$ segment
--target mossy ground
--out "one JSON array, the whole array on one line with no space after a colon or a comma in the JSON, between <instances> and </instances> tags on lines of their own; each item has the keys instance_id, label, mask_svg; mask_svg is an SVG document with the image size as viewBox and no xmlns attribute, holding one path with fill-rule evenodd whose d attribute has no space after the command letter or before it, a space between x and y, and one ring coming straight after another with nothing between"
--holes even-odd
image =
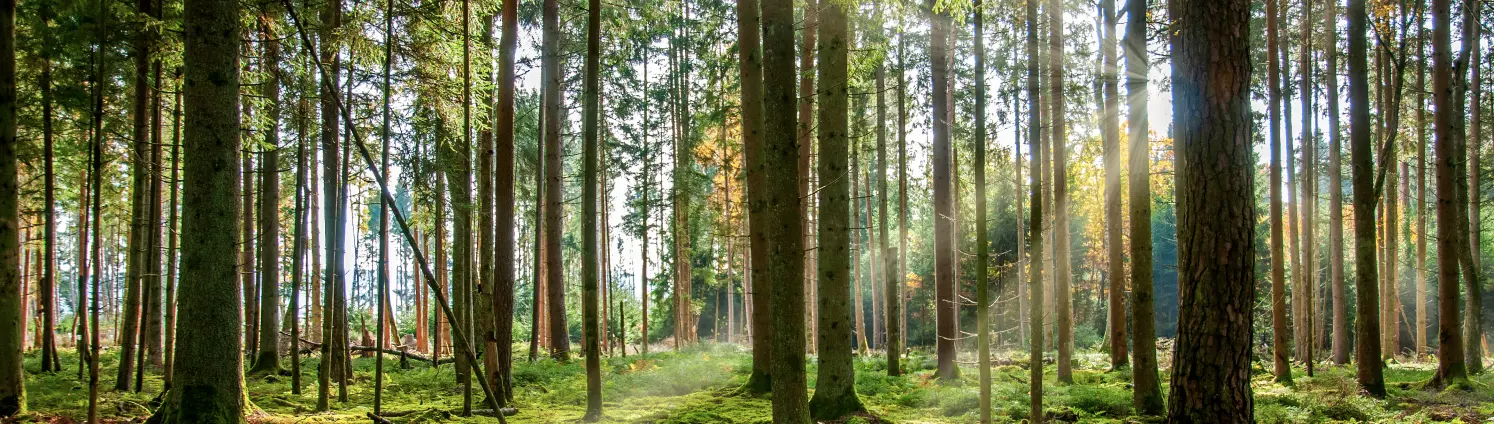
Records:
<instances>
[{"instance_id":1,"label":"mossy ground","mask_svg":"<svg viewBox=\"0 0 1494 424\"><path fill-rule=\"evenodd\" d=\"M738 345L701 345L683 351L604 358L604 422L681 423L770 423L769 397L738 395L735 389L745 382L750 369L750 351ZM1256 366L1254 383L1256 419L1262 423L1382 422L1387 423L1484 422L1494 415L1494 377L1487 373L1471 380L1473 391L1426 391L1419 387L1435 371L1435 362L1393 363L1384 374L1391 394L1383 401L1359 395L1351 368L1323 366L1313 378L1298 368L1293 387L1273 383L1269 372ZM979 402L976 370L969 363L958 381L943 384L932 379L934 359L924 353L914 353L904 363L906 375L888 378L884 358L858 358L856 387L870 415L847 418L844 422L957 423L976 422ZM333 412L316 413L315 356L303 361L302 395L292 395L288 376L249 379L249 397L259 410L249 422L266 423L369 423L364 414L372 411L374 361L370 358L355 359L355 383L348 386L349 403L333 401ZM1130 371L1108 372L1105 354L1081 351L1076 362L1074 385L1058 385L1053 379L1054 364L1046 365L1045 409L1052 420L1090 423L1157 422L1159 418L1131 416ZM395 423L496 422L492 417L459 417L462 397L449 364L436 368L413 361L411 370L399 369L397 358L388 357L383 409ZM531 363L520 359L513 373L518 414L508 418L513 423L575 422L585 413L584 367L579 359L565 365L546 359ZM62 356L64 372L38 375L39 363L33 352L26 361L29 420L40 422L81 422L87 412L87 381L77 380L77 357L66 351ZM993 354L997 363L1008 364L993 367L993 414L997 422L1019 422L1027 416L1028 376L1026 355L1016 351ZM158 374L148 374L142 393L112 391L117 353L106 351L102 365L100 413L108 422L137 422L152 411L151 401L163 386ZM816 370L812 359L808 365L811 388ZM475 395L473 407L482 408L480 390Z\"/></svg>"}]
</instances>

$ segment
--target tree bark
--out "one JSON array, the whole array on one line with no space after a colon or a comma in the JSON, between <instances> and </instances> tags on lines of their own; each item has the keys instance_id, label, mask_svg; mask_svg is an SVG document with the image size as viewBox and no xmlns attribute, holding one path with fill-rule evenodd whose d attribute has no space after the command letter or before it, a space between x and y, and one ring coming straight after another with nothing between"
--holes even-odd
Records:
<instances>
[{"instance_id":1,"label":"tree bark","mask_svg":"<svg viewBox=\"0 0 1494 424\"><path fill-rule=\"evenodd\" d=\"M583 348L586 361L587 403L582 422L600 421L602 412L602 390L599 335L599 307L598 303L600 235L598 217L599 197L598 193L599 153L602 143L599 130L600 122L599 100L601 93L600 75L601 37L601 0L588 0L587 38L584 75L583 112L583 171L584 179L582 191L583 241L582 280L581 285L583 317Z\"/></svg>"},{"instance_id":2,"label":"tree bark","mask_svg":"<svg viewBox=\"0 0 1494 424\"><path fill-rule=\"evenodd\" d=\"M955 364L955 343L957 336L955 332L955 283L954 278L955 255L954 224L950 218L953 213L953 197L951 173L952 164L949 119L948 26L949 18L947 13L934 13L930 18L932 27L930 48L933 131L932 159L935 223L935 283L937 370L935 375L939 380L949 381L958 377L959 371Z\"/></svg>"},{"instance_id":3,"label":"tree bark","mask_svg":"<svg viewBox=\"0 0 1494 424\"><path fill-rule=\"evenodd\" d=\"M1211 2L1173 2L1168 15L1176 21L1172 29L1174 140L1177 157L1177 215L1179 298L1178 336L1172 377L1169 422L1252 423L1253 403L1250 386L1250 353L1255 293L1255 242L1254 163L1251 144L1249 85L1251 78L1248 0L1228 0Z\"/></svg>"},{"instance_id":4,"label":"tree bark","mask_svg":"<svg viewBox=\"0 0 1494 424\"><path fill-rule=\"evenodd\" d=\"M1133 406L1138 413L1146 415L1160 415L1165 412L1159 381L1154 314L1151 206L1152 198L1151 188L1148 101L1149 65L1146 46L1147 40L1145 15L1139 12L1147 10L1147 0L1127 0L1126 7L1128 11L1125 42L1129 139L1128 158L1128 183L1130 231L1130 278L1132 286L1130 301L1134 349L1133 378Z\"/></svg>"},{"instance_id":5,"label":"tree bark","mask_svg":"<svg viewBox=\"0 0 1494 424\"><path fill-rule=\"evenodd\" d=\"M16 77L15 21L16 1L6 0L0 3L0 288L6 295L0 297L0 311L6 312L6 317L0 320L0 382L0 417L12 417L25 413L27 406L22 367L22 342L24 338L25 323L22 312L24 302L19 271L21 266L20 259L19 207L21 192L19 184L18 153L21 144L16 135L17 122L15 113L17 108Z\"/></svg>"},{"instance_id":6,"label":"tree bark","mask_svg":"<svg viewBox=\"0 0 1494 424\"><path fill-rule=\"evenodd\" d=\"M559 26L559 6L555 0L544 0L543 5L543 56L542 65L545 117L544 126L546 187L545 232L548 236L545 240L547 298L550 345L550 353L553 358L564 361L569 359L570 345L569 334L565 313L565 287L560 248L563 182L562 177L561 144L562 94L561 86L564 77L561 71L560 45L562 36Z\"/></svg>"},{"instance_id":7,"label":"tree bark","mask_svg":"<svg viewBox=\"0 0 1494 424\"><path fill-rule=\"evenodd\" d=\"M184 22L185 40L183 98L190 113L184 122L185 142L184 181L191 181L183 191L183 233L194 235L183 239L179 318L194 324L178 328L178 344L171 386L164 403L148 421L153 423L238 422L244 420L245 396L242 369L239 304L236 289L239 264L233 252L238 241L233 226L238 220L236 206L240 140L239 97L240 8L237 3L218 0L193 0L185 3Z\"/></svg>"},{"instance_id":8,"label":"tree bark","mask_svg":"<svg viewBox=\"0 0 1494 424\"><path fill-rule=\"evenodd\" d=\"M1057 380L1060 384L1072 384L1073 328L1070 258L1068 181L1068 160L1065 112L1064 81L1063 12L1061 0L1051 0L1049 6L1049 45L1051 105L1051 121L1053 164L1052 188L1054 200L1053 239L1056 316Z\"/></svg>"},{"instance_id":9,"label":"tree bark","mask_svg":"<svg viewBox=\"0 0 1494 424\"><path fill-rule=\"evenodd\" d=\"M821 87L815 92L818 99L818 174L823 186L817 189L819 200L817 223L818 229L817 277L818 341L818 371L816 389L809 405L811 418L820 421L833 420L864 409L855 391L850 301L852 261L858 259L851 256L851 232L859 232L850 220L851 209L860 202L850 196L851 181L857 176L850 171L848 160L850 152L848 113L850 88L847 77L849 43L853 38L849 33L846 12L839 3L826 2L820 11L817 29L820 40L817 67Z\"/></svg>"},{"instance_id":10,"label":"tree bark","mask_svg":"<svg viewBox=\"0 0 1494 424\"><path fill-rule=\"evenodd\" d=\"M1361 388L1376 397L1383 397L1385 393L1380 354L1379 297L1377 269L1375 261L1375 196L1373 184L1373 164L1370 127L1367 68L1367 33L1368 17L1364 0L1348 0L1348 61L1350 117L1350 147L1355 219L1355 259L1357 300L1355 326L1355 356L1357 367L1357 378Z\"/></svg>"},{"instance_id":11,"label":"tree bark","mask_svg":"<svg viewBox=\"0 0 1494 424\"><path fill-rule=\"evenodd\" d=\"M976 0L974 7L974 23L975 85L974 147L975 209L976 255L976 308L977 358L980 389L979 394L980 404L979 411L981 423L991 423L991 393L990 332L989 315L990 289L989 272L990 256L987 231L986 179L985 100L986 93L985 78L985 61L983 1Z\"/></svg>"},{"instance_id":12,"label":"tree bark","mask_svg":"<svg viewBox=\"0 0 1494 424\"><path fill-rule=\"evenodd\" d=\"M1325 49L1327 64L1328 106L1329 132L1329 184L1330 200L1329 245L1330 279L1333 304L1331 314L1332 328L1332 360L1337 366L1349 363L1349 325L1347 301L1347 290L1344 272L1342 169L1342 146L1340 126L1338 48ZM1328 40L1326 45L1337 46L1338 1L1329 1L1324 18Z\"/></svg>"},{"instance_id":13,"label":"tree bark","mask_svg":"<svg viewBox=\"0 0 1494 424\"><path fill-rule=\"evenodd\" d=\"M1122 236L1123 221L1121 212L1120 163L1118 108L1118 82L1116 74L1116 34L1117 20L1115 10L1115 0L1102 0L1101 6L1104 31L1102 47L1103 109L1101 113L1101 126L1105 174L1105 213L1109 284L1108 313L1108 335L1112 370L1128 367L1126 327L1125 294L1126 289L1124 243Z\"/></svg>"},{"instance_id":14,"label":"tree bark","mask_svg":"<svg viewBox=\"0 0 1494 424\"><path fill-rule=\"evenodd\" d=\"M767 165L797 163L800 155L796 134L797 118L792 111L796 98L794 87L794 23L792 2L788 0L763 0L762 7L764 98L764 155L758 172L763 175L762 221L762 231L766 246L763 280L756 280L771 289L772 328L771 375L773 422L795 424L808 423L808 413L805 370L805 315L803 286L804 263L801 209L802 198L797 193L799 174L796 168Z\"/></svg>"},{"instance_id":15,"label":"tree bark","mask_svg":"<svg viewBox=\"0 0 1494 424\"><path fill-rule=\"evenodd\" d=\"M1281 138L1281 86L1278 23L1278 0L1266 0L1266 10L1268 53L1270 152L1269 192L1270 200L1270 248L1271 296L1273 371L1276 382L1287 383L1292 381L1290 365L1286 306L1285 269L1281 182L1282 165Z\"/></svg>"},{"instance_id":16,"label":"tree bark","mask_svg":"<svg viewBox=\"0 0 1494 424\"><path fill-rule=\"evenodd\" d=\"M280 233L279 214L279 161L280 71L278 65L280 54L279 41L272 27L274 17L265 12L259 17L264 50L261 65L266 76L263 87L269 125L264 131L265 150L259 153L261 168L260 178L259 231L259 266L262 278L259 295L259 317L257 350L249 375L265 373L276 374L280 373L278 333L279 315L279 237Z\"/></svg>"},{"instance_id":17,"label":"tree bark","mask_svg":"<svg viewBox=\"0 0 1494 424\"><path fill-rule=\"evenodd\" d=\"M495 238L496 246L493 309L496 322L494 338L497 344L497 368L489 370L489 380L502 394L499 400L500 407L512 400L511 380L513 356L512 343L516 279L515 260L515 249L517 242L514 231L516 221L514 156L515 146L515 68L518 31L517 1L504 2L501 10L502 28L499 42L498 97L494 112L496 119L494 131L497 137L495 145Z\"/></svg>"},{"instance_id":18,"label":"tree bark","mask_svg":"<svg viewBox=\"0 0 1494 424\"><path fill-rule=\"evenodd\" d=\"M743 387L744 391L751 393L765 393L771 389L770 368L772 341L770 286L768 282L766 258L767 249L766 200L764 144L764 102L760 13L757 0L740 0L737 5L737 35L741 92L741 128L746 179L747 224L750 235L748 253L750 311L749 315L752 351L752 371ZM647 231L644 231L645 242L643 252L647 251ZM645 258L643 277L646 285L647 277ZM649 293L645 289L643 298L645 303ZM645 200L645 218L648 204Z\"/></svg>"},{"instance_id":19,"label":"tree bark","mask_svg":"<svg viewBox=\"0 0 1494 424\"><path fill-rule=\"evenodd\" d=\"M1029 368L1030 372L1029 393L1029 421L1034 424L1040 424L1044 421L1043 402L1043 369L1041 365L1044 351L1043 264L1043 175L1041 165L1043 161L1041 113L1041 94L1039 76L1038 18L1036 2L1025 2L1026 87L1028 102L1028 142L1030 146L1030 208L1026 235L1029 246L1028 270L1029 320Z\"/></svg>"}]
</instances>

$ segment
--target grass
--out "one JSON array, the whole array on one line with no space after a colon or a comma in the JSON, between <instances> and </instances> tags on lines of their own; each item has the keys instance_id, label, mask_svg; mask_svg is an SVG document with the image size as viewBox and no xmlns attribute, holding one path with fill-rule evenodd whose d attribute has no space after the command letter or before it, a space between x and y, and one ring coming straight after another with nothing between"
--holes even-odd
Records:
<instances>
[{"instance_id":1,"label":"grass","mask_svg":"<svg viewBox=\"0 0 1494 424\"><path fill-rule=\"evenodd\" d=\"M739 395L736 391L750 371L750 351L739 345L705 344L674 352L604 358L604 420L608 422L671 423L771 423L771 405L768 396ZM1264 369L1256 369L1253 384L1257 420L1262 423L1380 422L1385 423L1484 422L1494 415L1494 377L1487 373L1470 380L1474 390L1427 391L1420 388L1436 369L1433 362L1394 363L1384 374L1390 393L1384 401L1360 395L1351 368L1324 366L1311 378L1298 369L1293 387L1276 384ZM845 423L965 423L978 421L980 403L976 368L962 363L961 376L951 383L933 380L934 357L915 351L905 362L904 376L887 377L885 357L858 358L856 387L870 415L846 418ZM248 395L258 411L249 420L260 423L365 423L372 410L374 359L355 358L354 382L347 387L349 402L337 403L334 384L332 412L316 412L317 391L315 373L317 357L303 358L302 394L291 394L289 376L274 376L247 380ZM1160 422L1160 418L1132 416L1129 370L1107 371L1104 353L1078 352L1073 385L1059 385L1054 379L1055 365L1045 364L1044 414L1054 421L1096 423ZM387 359L383 409L396 423L493 422L491 417L459 417L463 393L454 382L454 367L411 362L411 369L399 369L397 359ZM575 422L584 413L585 398L584 367L580 358L565 364L545 358L535 362L518 361L513 372L517 413L508 420L515 423ZM25 365L32 422L81 422L86 414L88 383L77 379L77 357L67 350L62 354L63 372L40 375L38 357L29 353ZM1028 416L1028 362L1023 352L998 352L992 372L992 409L995 422L1021 422ZM128 422L148 415L162 383L158 374L148 374L142 393L112 391L117 354L106 350L101 365L100 414L108 422ZM812 356L807 366L812 391L817 369ZM483 408L479 389L474 394L474 408Z\"/></svg>"}]
</instances>

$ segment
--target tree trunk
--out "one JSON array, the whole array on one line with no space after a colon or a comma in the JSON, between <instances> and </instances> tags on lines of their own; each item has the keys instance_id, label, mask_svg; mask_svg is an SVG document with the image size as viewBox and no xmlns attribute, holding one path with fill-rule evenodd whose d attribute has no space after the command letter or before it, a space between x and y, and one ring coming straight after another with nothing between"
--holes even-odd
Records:
<instances>
[{"instance_id":1,"label":"tree trunk","mask_svg":"<svg viewBox=\"0 0 1494 424\"><path fill-rule=\"evenodd\" d=\"M599 230L598 215L599 197L598 192L599 152L602 143L599 130L600 122L599 100L601 92L600 76L601 36L601 0L588 0L587 38L584 75L583 112L583 167L584 181L582 190L583 218L583 252L581 284L583 317L583 347L586 363L587 398L586 412L581 421L592 422L601 419L602 409L602 390L599 335L599 312L598 297L599 275Z\"/></svg>"},{"instance_id":2,"label":"tree trunk","mask_svg":"<svg viewBox=\"0 0 1494 424\"><path fill-rule=\"evenodd\" d=\"M1049 39L1050 81L1052 113L1051 123L1053 158L1053 172L1052 181L1054 201L1053 238L1056 316L1057 379L1060 384L1072 384L1073 329L1070 259L1069 214L1067 152L1067 141L1065 114L1064 83L1063 12L1061 0L1051 0L1049 7Z\"/></svg>"},{"instance_id":3,"label":"tree trunk","mask_svg":"<svg viewBox=\"0 0 1494 424\"><path fill-rule=\"evenodd\" d=\"M1104 95L1101 121L1105 174L1105 204L1108 275L1109 282L1108 315L1109 345L1112 369L1120 369L1129 365L1127 354L1125 295L1126 282L1122 216L1121 209L1118 83L1116 72L1116 31L1117 23L1114 0L1101 0L1101 11L1105 26L1101 49L1103 57L1102 75Z\"/></svg>"},{"instance_id":4,"label":"tree trunk","mask_svg":"<svg viewBox=\"0 0 1494 424\"><path fill-rule=\"evenodd\" d=\"M1435 164L1438 232L1438 308L1439 318L1438 341L1438 368L1431 385L1435 387L1458 384L1466 384L1467 370L1458 301L1459 295L1459 261L1462 251L1459 225L1440 225L1440 223L1460 223L1459 215L1467 208L1459 202L1457 182L1461 177L1458 159L1458 138L1462 128L1463 104L1457 100L1463 94L1460 89L1465 64L1452 60L1450 39L1451 9L1449 0L1432 0L1434 63L1432 77L1434 105Z\"/></svg>"},{"instance_id":5,"label":"tree trunk","mask_svg":"<svg viewBox=\"0 0 1494 424\"><path fill-rule=\"evenodd\" d=\"M981 423L991 423L991 375L988 304L990 300L989 266L990 262L987 229L986 181L985 98L986 94L985 73L984 19L981 0L976 0L974 11L975 92L976 100L974 123L974 163L975 193L976 271L975 279L976 289L976 308L977 358L980 389L979 394L980 404L979 411Z\"/></svg>"},{"instance_id":6,"label":"tree trunk","mask_svg":"<svg viewBox=\"0 0 1494 424\"><path fill-rule=\"evenodd\" d=\"M948 43L949 19L947 13L931 14L932 35L930 51L933 129L933 166L934 215L941 218L935 220L935 253L934 282L935 290L937 365L936 378L947 381L957 378L959 372L955 364L955 293L954 272L955 256L953 223L949 218L953 212L953 198L951 172L952 164L949 119L948 86L949 82Z\"/></svg>"},{"instance_id":7,"label":"tree trunk","mask_svg":"<svg viewBox=\"0 0 1494 424\"><path fill-rule=\"evenodd\" d=\"M1339 114L1338 48L1324 49L1327 57L1327 77L1329 113L1329 181L1330 203L1329 242L1330 282L1333 304L1331 314L1332 326L1332 359L1335 364L1342 365L1349 363L1349 324L1347 302L1347 290L1344 272L1342 170L1342 148ZM1338 1L1329 1L1324 18L1328 40L1327 45L1337 46Z\"/></svg>"},{"instance_id":8,"label":"tree trunk","mask_svg":"<svg viewBox=\"0 0 1494 424\"><path fill-rule=\"evenodd\" d=\"M512 400L511 380L513 356L512 344L516 279L515 260L515 247L517 243L514 231L516 220L514 156L515 146L515 78L516 46L518 34L517 2L504 2L501 10L502 28L499 42L498 97L494 113L496 118L495 169L495 242L497 249L494 259L495 275L492 306L496 322L494 338L497 344L498 367L489 369L489 381L502 394L498 402L502 407Z\"/></svg>"},{"instance_id":9,"label":"tree trunk","mask_svg":"<svg viewBox=\"0 0 1494 424\"><path fill-rule=\"evenodd\" d=\"M1427 205L1426 165L1427 161L1426 122L1426 111L1427 107L1425 95L1428 89L1426 82L1426 63L1425 46L1428 33L1425 27L1425 13L1417 16L1416 28L1420 28L1417 38L1417 91L1415 108L1416 114L1417 154L1416 161L1417 176L1416 181L1416 275L1415 286L1416 312L1414 336L1416 357L1418 361L1426 355L1427 343L1427 282L1427 214L1430 209Z\"/></svg>"},{"instance_id":10,"label":"tree trunk","mask_svg":"<svg viewBox=\"0 0 1494 424\"><path fill-rule=\"evenodd\" d=\"M1355 323L1355 356L1357 367L1357 379L1362 389L1377 397L1383 397L1385 392L1380 355L1379 298L1377 268L1375 262L1375 222L1372 148L1371 143L1367 69L1367 16L1365 0L1348 0L1348 62L1350 117L1350 141L1355 223L1355 257L1357 301Z\"/></svg>"},{"instance_id":11,"label":"tree trunk","mask_svg":"<svg viewBox=\"0 0 1494 424\"><path fill-rule=\"evenodd\" d=\"M128 390L133 376L140 321L141 285L144 263L147 254L148 228L147 204L148 200L149 130L149 82L150 40L147 31L138 31L133 44L135 73L132 110L133 134L131 161L131 202L130 227L125 282L125 296L120 336L117 340L120 348L120 358L117 369L115 389L121 391ZM152 0L138 0L137 11L143 15L150 15L152 8Z\"/></svg>"},{"instance_id":12,"label":"tree trunk","mask_svg":"<svg viewBox=\"0 0 1494 424\"><path fill-rule=\"evenodd\" d=\"M813 114L814 102L817 97L815 87L814 57L816 49L817 24L820 7L817 0L806 0L803 9L802 44L800 48L797 131L798 143L797 171L799 176L797 186L800 199L799 214L803 230L804 260L805 271L802 282L805 295L807 313L805 317L808 330L808 352L816 352L817 332L818 327L815 289L817 263L813 249L817 241L813 233L817 228L811 225L811 210L814 200L809 190L813 178L810 161L813 156L811 152L814 135L814 119Z\"/></svg>"},{"instance_id":13,"label":"tree trunk","mask_svg":"<svg viewBox=\"0 0 1494 424\"><path fill-rule=\"evenodd\" d=\"M1153 257L1152 253L1150 153L1148 103L1148 78L1150 66L1147 57L1146 21L1130 11L1147 10L1147 0L1127 0L1126 8L1128 12L1125 42L1129 139L1128 158L1129 177L1128 182L1130 233L1130 277L1132 288L1130 301L1134 348L1133 381L1133 406L1138 413L1146 415L1161 415L1164 411L1163 399L1160 391L1155 330L1153 287Z\"/></svg>"},{"instance_id":14,"label":"tree trunk","mask_svg":"<svg viewBox=\"0 0 1494 424\"><path fill-rule=\"evenodd\" d=\"M280 55L280 45L272 26L274 17L265 13L259 16L264 53L261 65L266 77L262 85L269 124L264 131L265 150L259 153L261 167L259 217L259 266L262 277L259 294L259 316L257 352L249 375L266 374L278 374L281 370L279 363L278 325L279 321L279 235L280 231L279 216L280 196L279 161L280 71L278 66Z\"/></svg>"},{"instance_id":15,"label":"tree trunk","mask_svg":"<svg viewBox=\"0 0 1494 424\"><path fill-rule=\"evenodd\" d=\"M12 417L25 413L27 405L24 387L22 344L25 322L21 312L24 303L19 272L20 264L19 206L21 195L18 176L18 151L21 145L16 135L17 123L15 113L17 105L15 58L15 2L8 0L0 4L0 289L8 294L0 297L0 310L8 314L0 322L0 367L0 417Z\"/></svg>"},{"instance_id":16,"label":"tree trunk","mask_svg":"<svg viewBox=\"0 0 1494 424\"><path fill-rule=\"evenodd\" d=\"M1480 2L1467 1L1463 12L1462 45L1455 91L1457 95L1453 109L1459 111L1458 121L1465 119L1461 111L1467 108L1471 109L1472 122L1458 122L1455 127L1468 126L1469 132L1457 132L1459 153L1456 162L1460 168L1467 168L1467 182L1459 181L1458 207L1465 213L1459 218L1460 228L1467 227L1469 240L1460 244L1463 251L1460 258L1466 286L1463 329L1465 356L1469 375L1475 375L1483 372L1482 328L1483 302L1483 287L1481 259L1481 210L1479 144L1482 138L1480 125L1481 115L1481 74L1482 32ZM1456 104L1466 102L1464 95L1472 87L1471 106ZM1471 80L1465 80L1469 67L1473 68ZM1468 60L1471 51L1472 60Z\"/></svg>"},{"instance_id":17,"label":"tree trunk","mask_svg":"<svg viewBox=\"0 0 1494 424\"><path fill-rule=\"evenodd\" d=\"M543 5L543 56L542 65L545 117L544 125L546 188L545 232L548 236L545 241L547 295L545 300L547 304L551 357L563 361L569 360L570 345L569 332L565 312L565 286L561 259L560 242L562 227L562 196L564 188L562 177L561 120L566 118L562 113L563 77L559 52L562 34L559 28L559 6L555 0L544 0Z\"/></svg>"},{"instance_id":18,"label":"tree trunk","mask_svg":"<svg viewBox=\"0 0 1494 424\"><path fill-rule=\"evenodd\" d=\"M811 417L818 421L833 420L864 409L855 392L851 327L850 295L852 275L851 233L858 231L849 220L852 209L859 201L850 197L850 180L857 176L849 171L849 127L847 119L850 89L847 77L849 43L853 39L849 33L846 13L840 4L827 1L819 12L818 35L820 39L817 69L821 87L817 92L819 110L818 147L818 175L824 186L818 187L819 207L816 222L818 226L817 283L818 335L818 370L816 390L809 404Z\"/></svg>"},{"instance_id":19,"label":"tree trunk","mask_svg":"<svg viewBox=\"0 0 1494 424\"><path fill-rule=\"evenodd\" d=\"M1319 268L1314 252L1315 246L1315 225L1317 186L1316 167L1317 144L1314 123L1315 115L1312 102L1314 97L1311 29L1313 0L1303 0L1302 19L1299 23L1301 31L1300 61L1299 66L1302 127L1300 142L1303 158L1303 175L1301 207L1302 229L1300 243L1303 259L1300 276L1303 297L1298 299L1303 313L1303 328L1301 340L1297 345L1299 354L1306 366L1308 376L1314 376L1316 340L1314 334L1316 315L1315 307L1316 275Z\"/></svg>"},{"instance_id":20,"label":"tree trunk","mask_svg":"<svg viewBox=\"0 0 1494 424\"><path fill-rule=\"evenodd\" d=\"M753 220L764 224L762 231L765 244L763 278L757 281L771 290L771 377L773 422L789 424L808 423L805 363L805 315L803 286L804 264L801 205L803 200L798 194L799 170L785 166L771 166L767 164L797 163L800 155L796 133L797 119L792 110L796 100L794 88L794 23L792 2L787 0L763 0L762 5L764 100L764 137L762 161L756 171L763 177L762 220Z\"/></svg>"},{"instance_id":21,"label":"tree trunk","mask_svg":"<svg viewBox=\"0 0 1494 424\"><path fill-rule=\"evenodd\" d=\"M737 35L741 92L741 127L746 185L747 226L749 234L748 271L750 304L749 313L752 353L752 371L742 389L749 393L765 393L771 389L770 372L772 339L771 288L768 282L766 258L769 227L766 222L766 168L763 133L764 102L760 13L757 0L740 0L737 5ZM648 296L647 285L647 230L643 234L644 270L642 276L645 287L643 298L645 314L642 321L645 329L643 345L647 345L647 325L646 304ZM644 216L646 221L648 203L644 200Z\"/></svg>"},{"instance_id":22,"label":"tree trunk","mask_svg":"<svg viewBox=\"0 0 1494 424\"><path fill-rule=\"evenodd\" d=\"M183 191L183 233L194 235L183 239L179 318L192 324L178 329L179 344L171 386L164 403L148 421L153 423L234 422L244 420L245 396L242 368L239 304L236 291L238 265L234 252L237 241L236 183L240 142L239 95L240 7L234 2L194 0L184 6L185 47L183 97L186 110L193 111L185 121L185 145L184 180L192 182Z\"/></svg>"},{"instance_id":23,"label":"tree trunk","mask_svg":"<svg viewBox=\"0 0 1494 424\"><path fill-rule=\"evenodd\" d=\"M1036 2L1025 2L1026 87L1028 102L1028 141L1030 148L1030 208L1026 235L1029 246L1028 270L1029 320L1029 368L1030 372L1029 393L1029 421L1034 424L1041 424L1045 417L1043 410L1043 367L1038 365L1042 363L1044 335L1043 280L1043 175L1041 165L1043 161L1041 113L1041 95L1039 76L1038 18Z\"/></svg>"},{"instance_id":24,"label":"tree trunk","mask_svg":"<svg viewBox=\"0 0 1494 424\"><path fill-rule=\"evenodd\" d=\"M1281 181L1282 166L1281 137L1281 86L1278 26L1278 0L1267 0L1266 9L1268 56L1270 148L1270 166L1268 186L1270 201L1270 248L1271 296L1273 371L1276 381L1286 383L1292 382L1289 359L1290 351L1287 329L1285 274Z\"/></svg>"},{"instance_id":25,"label":"tree trunk","mask_svg":"<svg viewBox=\"0 0 1494 424\"><path fill-rule=\"evenodd\" d=\"M906 279L908 240L907 161L906 125L907 121L906 95L905 36L901 16L898 23L899 35L897 59L898 67L898 94L897 108L898 117L899 207L899 234L898 269L896 283L889 283L888 299L896 298L896 301L888 301L888 314L889 319L888 334L888 376L901 375L900 361L903 350L907 345L906 338L906 297L902 289L902 283Z\"/></svg>"},{"instance_id":26,"label":"tree trunk","mask_svg":"<svg viewBox=\"0 0 1494 424\"><path fill-rule=\"evenodd\" d=\"M678 134L675 143L674 160L672 172L672 207L673 269L675 321L675 350L679 349L682 345L694 342L697 336L695 316L691 299L693 293L691 263L693 250L689 220L691 175L694 138L693 126L690 120L690 73L687 55L688 47L681 47L681 43L690 43L683 33L689 27L683 24L671 41L676 59L676 97ZM686 22L689 18L687 5L681 1L680 19Z\"/></svg>"},{"instance_id":27,"label":"tree trunk","mask_svg":"<svg viewBox=\"0 0 1494 424\"><path fill-rule=\"evenodd\" d=\"M493 373L497 371L499 347L493 331L496 321L493 314L494 252L494 207L493 170L495 150L492 115L483 113L491 110L495 102L490 65L491 61L494 15L486 13L477 17L481 30L477 45L482 63L479 67L477 79L480 85L475 99L468 97L464 107L478 106L475 116L469 115L467 120L474 126L468 132L477 131L477 144L474 151L476 162L474 213L476 222L474 274L470 280L475 284L469 294L471 298L469 304L472 336L475 342L485 350L482 356L484 372ZM491 382L498 381L495 374L488 374L486 379ZM467 67L471 64L469 52Z\"/></svg>"},{"instance_id":28,"label":"tree trunk","mask_svg":"<svg viewBox=\"0 0 1494 424\"><path fill-rule=\"evenodd\" d=\"M1171 383L1168 422L1252 423L1253 403L1250 386L1250 360L1252 313L1255 296L1255 241L1254 164L1250 138L1249 82L1251 78L1249 32L1249 2L1242 0L1208 2L1173 2L1168 15L1177 20L1172 31L1174 112L1177 159L1177 217L1179 296L1178 337Z\"/></svg>"}]
</instances>

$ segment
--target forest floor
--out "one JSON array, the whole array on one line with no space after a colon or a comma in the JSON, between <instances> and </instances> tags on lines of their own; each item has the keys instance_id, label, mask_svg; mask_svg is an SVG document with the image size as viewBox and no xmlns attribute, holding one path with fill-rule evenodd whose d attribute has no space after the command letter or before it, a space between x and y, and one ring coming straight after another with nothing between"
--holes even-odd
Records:
<instances>
[{"instance_id":1,"label":"forest floor","mask_svg":"<svg viewBox=\"0 0 1494 424\"><path fill-rule=\"evenodd\" d=\"M681 351L604 358L604 421L633 423L770 423L769 397L736 394L750 370L751 353L744 345L704 344ZM1278 384L1256 363L1254 384L1256 419L1262 423L1389 422L1494 422L1494 375L1486 373L1473 379L1471 391L1429 391L1419 387L1436 370L1434 361L1392 363L1384 374L1391 394L1383 401L1358 394L1351 368L1323 366L1313 378L1297 368L1293 387ZM905 362L906 375L887 378L885 357L858 358L856 365L856 388L872 417L890 423L962 423L978 421L978 372L972 364L961 364L961 377L954 383L940 384L930 377L936 364L931 356L915 352ZM289 376L251 378L248 382L249 397L259 410L248 421L259 423L368 423L373 401L374 358L356 358L354 383L348 386L349 403L337 403L333 386L333 412L317 413L316 357L303 358L302 394L291 394ZM1073 385L1056 385L1052 363L1045 366L1045 406L1051 420L1063 422L1161 422L1157 417L1132 417L1129 371L1108 372L1108 356L1097 352L1078 352ZM497 422L493 417L459 417L463 393L454 382L454 367L446 364L435 368L412 361L410 369L400 369L397 358L390 356L385 360L386 372L383 410L394 423ZM585 374L582 359L563 364L547 359L531 362L519 359L513 372L517 414L507 418L512 423L576 422L585 410ZM31 421L60 423L83 422L88 400L87 381L77 379L77 357L66 351L61 356L64 372L40 375L37 354L29 352L25 366ZM994 354L992 408L996 422L1019 422L1028 415L1027 356L1019 350ZM143 393L112 391L118 354L106 351L101 366L99 413L109 422L138 422L150 414L152 400L162 388L159 374L148 374ZM807 369L812 389L816 368L812 359ZM474 408L483 408L481 391L474 393ZM869 422L865 417L853 417L847 423ZM515 358L527 358L527 352L516 352ZM1168 372L1163 372L1163 391Z\"/></svg>"}]
</instances>

